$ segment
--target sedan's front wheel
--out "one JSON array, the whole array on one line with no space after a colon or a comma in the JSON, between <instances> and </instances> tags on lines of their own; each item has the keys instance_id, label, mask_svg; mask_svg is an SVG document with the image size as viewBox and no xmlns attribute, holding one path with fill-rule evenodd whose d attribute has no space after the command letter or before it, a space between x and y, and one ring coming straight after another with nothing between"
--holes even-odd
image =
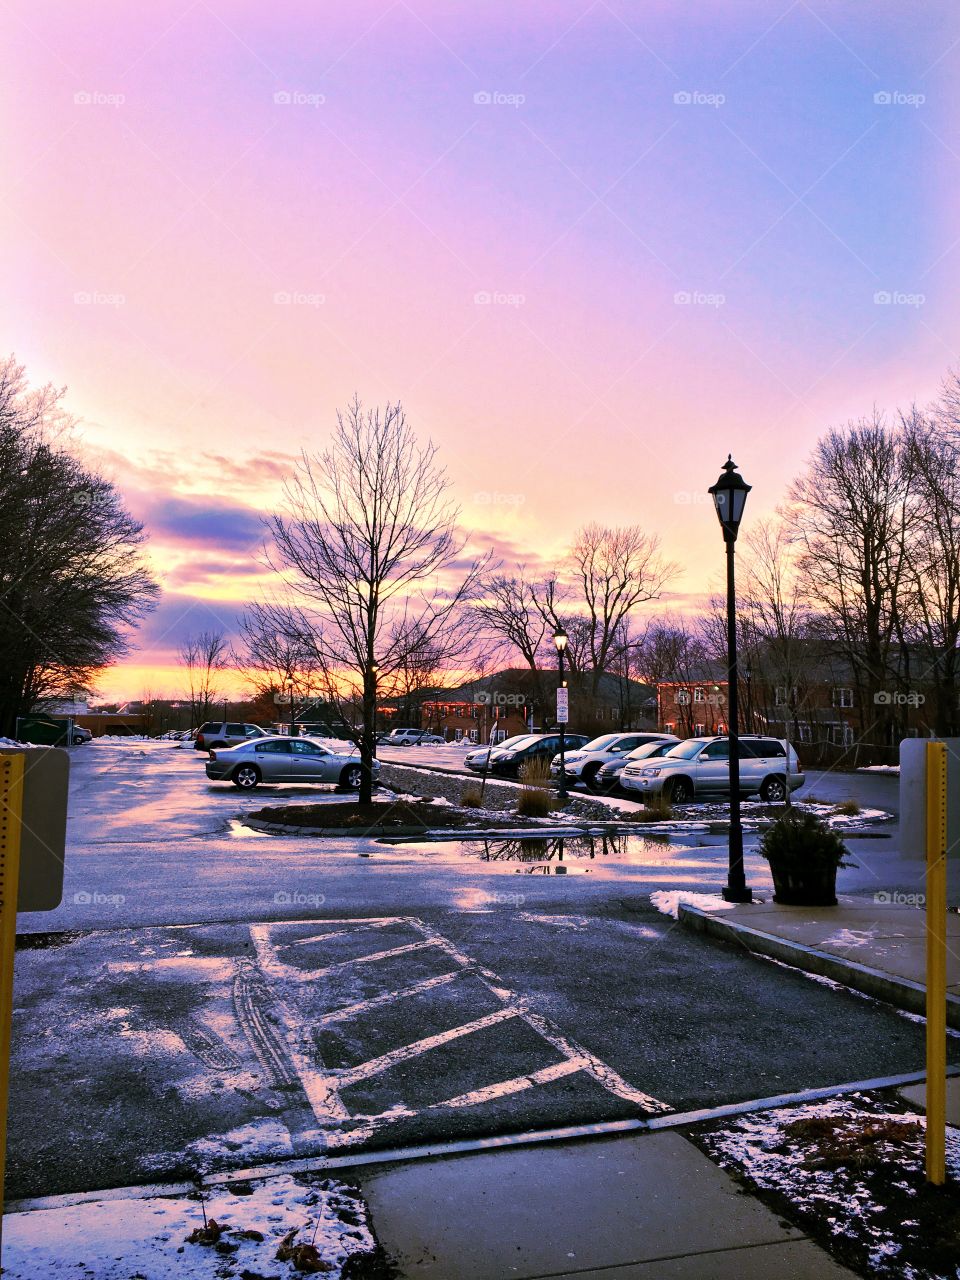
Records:
<instances>
[{"instance_id":1,"label":"sedan's front wheel","mask_svg":"<svg viewBox=\"0 0 960 1280\"><path fill-rule=\"evenodd\" d=\"M233 773L232 780L237 787L242 790L252 790L257 786L260 780L260 775L258 770L255 766L249 765L241 765Z\"/></svg>"},{"instance_id":2,"label":"sedan's front wheel","mask_svg":"<svg viewBox=\"0 0 960 1280\"><path fill-rule=\"evenodd\" d=\"M343 770L340 781L341 785L352 790L359 790L362 781L363 771L360 766L349 766Z\"/></svg>"}]
</instances>

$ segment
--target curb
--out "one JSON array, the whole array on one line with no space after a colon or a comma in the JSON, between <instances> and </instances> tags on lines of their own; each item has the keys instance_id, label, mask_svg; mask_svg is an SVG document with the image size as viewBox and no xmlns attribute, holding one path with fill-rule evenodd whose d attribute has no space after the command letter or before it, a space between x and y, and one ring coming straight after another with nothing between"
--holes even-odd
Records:
<instances>
[{"instance_id":1,"label":"curb","mask_svg":"<svg viewBox=\"0 0 960 1280\"><path fill-rule=\"evenodd\" d=\"M926 989L923 984L895 976L856 962L842 959L836 955L784 939L741 924L736 924L681 901L678 912L679 921L687 928L723 941L738 944L753 953L777 960L789 966L811 974L824 977L910 1013L926 1016ZM960 998L947 993L947 1022L950 1027L960 1030Z\"/></svg>"}]
</instances>

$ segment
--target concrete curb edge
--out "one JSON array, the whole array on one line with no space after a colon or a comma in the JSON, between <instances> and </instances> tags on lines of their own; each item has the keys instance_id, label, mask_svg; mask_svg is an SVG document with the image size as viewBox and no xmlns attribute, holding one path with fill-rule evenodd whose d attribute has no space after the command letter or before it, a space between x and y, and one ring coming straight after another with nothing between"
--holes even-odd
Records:
<instances>
[{"instance_id":1,"label":"concrete curb edge","mask_svg":"<svg viewBox=\"0 0 960 1280\"><path fill-rule=\"evenodd\" d=\"M691 930L728 942L739 944L749 951L772 958L799 970L829 979L913 1014L925 1016L926 988L921 984L794 942L713 915L689 904L680 903L678 911L679 922ZM947 1021L949 1026L960 1030L960 998L947 994Z\"/></svg>"}]
</instances>

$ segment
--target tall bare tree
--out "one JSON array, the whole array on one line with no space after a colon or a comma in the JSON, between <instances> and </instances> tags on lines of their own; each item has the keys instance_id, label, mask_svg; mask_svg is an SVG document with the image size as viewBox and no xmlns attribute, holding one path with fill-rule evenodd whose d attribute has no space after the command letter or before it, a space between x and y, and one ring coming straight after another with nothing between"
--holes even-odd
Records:
<instances>
[{"instance_id":1,"label":"tall bare tree","mask_svg":"<svg viewBox=\"0 0 960 1280\"><path fill-rule=\"evenodd\" d=\"M909 472L901 438L875 410L872 416L827 432L818 442L807 470L790 487L790 517L800 544L799 566L804 594L814 601L822 632L848 663L856 689L861 743L888 745L892 736L894 716L882 695L896 679L904 625L901 600L908 579L907 536L911 507Z\"/></svg>"},{"instance_id":2,"label":"tall bare tree","mask_svg":"<svg viewBox=\"0 0 960 1280\"><path fill-rule=\"evenodd\" d=\"M639 526L611 527L590 523L577 534L571 553L575 575L581 591L588 624L589 656L594 696L598 691L599 681L606 668L618 634L637 606L659 598L665 587L678 571L677 566L662 559L659 537L645 533Z\"/></svg>"},{"instance_id":3,"label":"tall bare tree","mask_svg":"<svg viewBox=\"0 0 960 1280\"><path fill-rule=\"evenodd\" d=\"M908 629L918 640L920 666L904 678L930 684L934 688L933 727L939 736L956 736L960 731L960 551L960 443L943 432L941 422L914 409L901 419L906 461L914 502L908 533Z\"/></svg>"},{"instance_id":4,"label":"tall bare tree","mask_svg":"<svg viewBox=\"0 0 960 1280\"><path fill-rule=\"evenodd\" d=\"M178 646L178 662L183 669L187 695L190 705L192 727L197 727L210 717L212 707L219 697L219 681L223 672L229 665L230 649L224 632L217 630L203 630L195 634L188 635Z\"/></svg>"},{"instance_id":5,"label":"tall bare tree","mask_svg":"<svg viewBox=\"0 0 960 1280\"><path fill-rule=\"evenodd\" d=\"M486 561L472 562L464 571L457 566L466 543L457 533L459 509L448 497L449 479L437 462L434 444L420 445L399 403L366 411L357 397L338 415L331 446L319 455L302 454L295 474L286 483L283 509L268 519L274 565L292 578L294 590L305 600L304 612L324 641L316 650L330 694L343 706L358 702L362 723L353 727L362 767L360 804L368 804L372 796L372 764L376 751L375 714L378 684L392 680L409 656L409 648L439 640L466 600L471 599Z\"/></svg>"}]
</instances>

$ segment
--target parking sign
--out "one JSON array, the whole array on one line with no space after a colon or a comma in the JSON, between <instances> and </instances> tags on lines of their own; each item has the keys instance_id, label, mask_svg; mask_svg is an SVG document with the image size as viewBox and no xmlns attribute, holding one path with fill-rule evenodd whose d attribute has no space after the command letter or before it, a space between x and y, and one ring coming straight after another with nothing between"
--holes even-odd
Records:
<instances>
[{"instance_id":1,"label":"parking sign","mask_svg":"<svg viewBox=\"0 0 960 1280\"><path fill-rule=\"evenodd\" d=\"M569 720L569 690L565 687L560 687L557 691L557 710L556 719L558 724L566 724Z\"/></svg>"}]
</instances>

